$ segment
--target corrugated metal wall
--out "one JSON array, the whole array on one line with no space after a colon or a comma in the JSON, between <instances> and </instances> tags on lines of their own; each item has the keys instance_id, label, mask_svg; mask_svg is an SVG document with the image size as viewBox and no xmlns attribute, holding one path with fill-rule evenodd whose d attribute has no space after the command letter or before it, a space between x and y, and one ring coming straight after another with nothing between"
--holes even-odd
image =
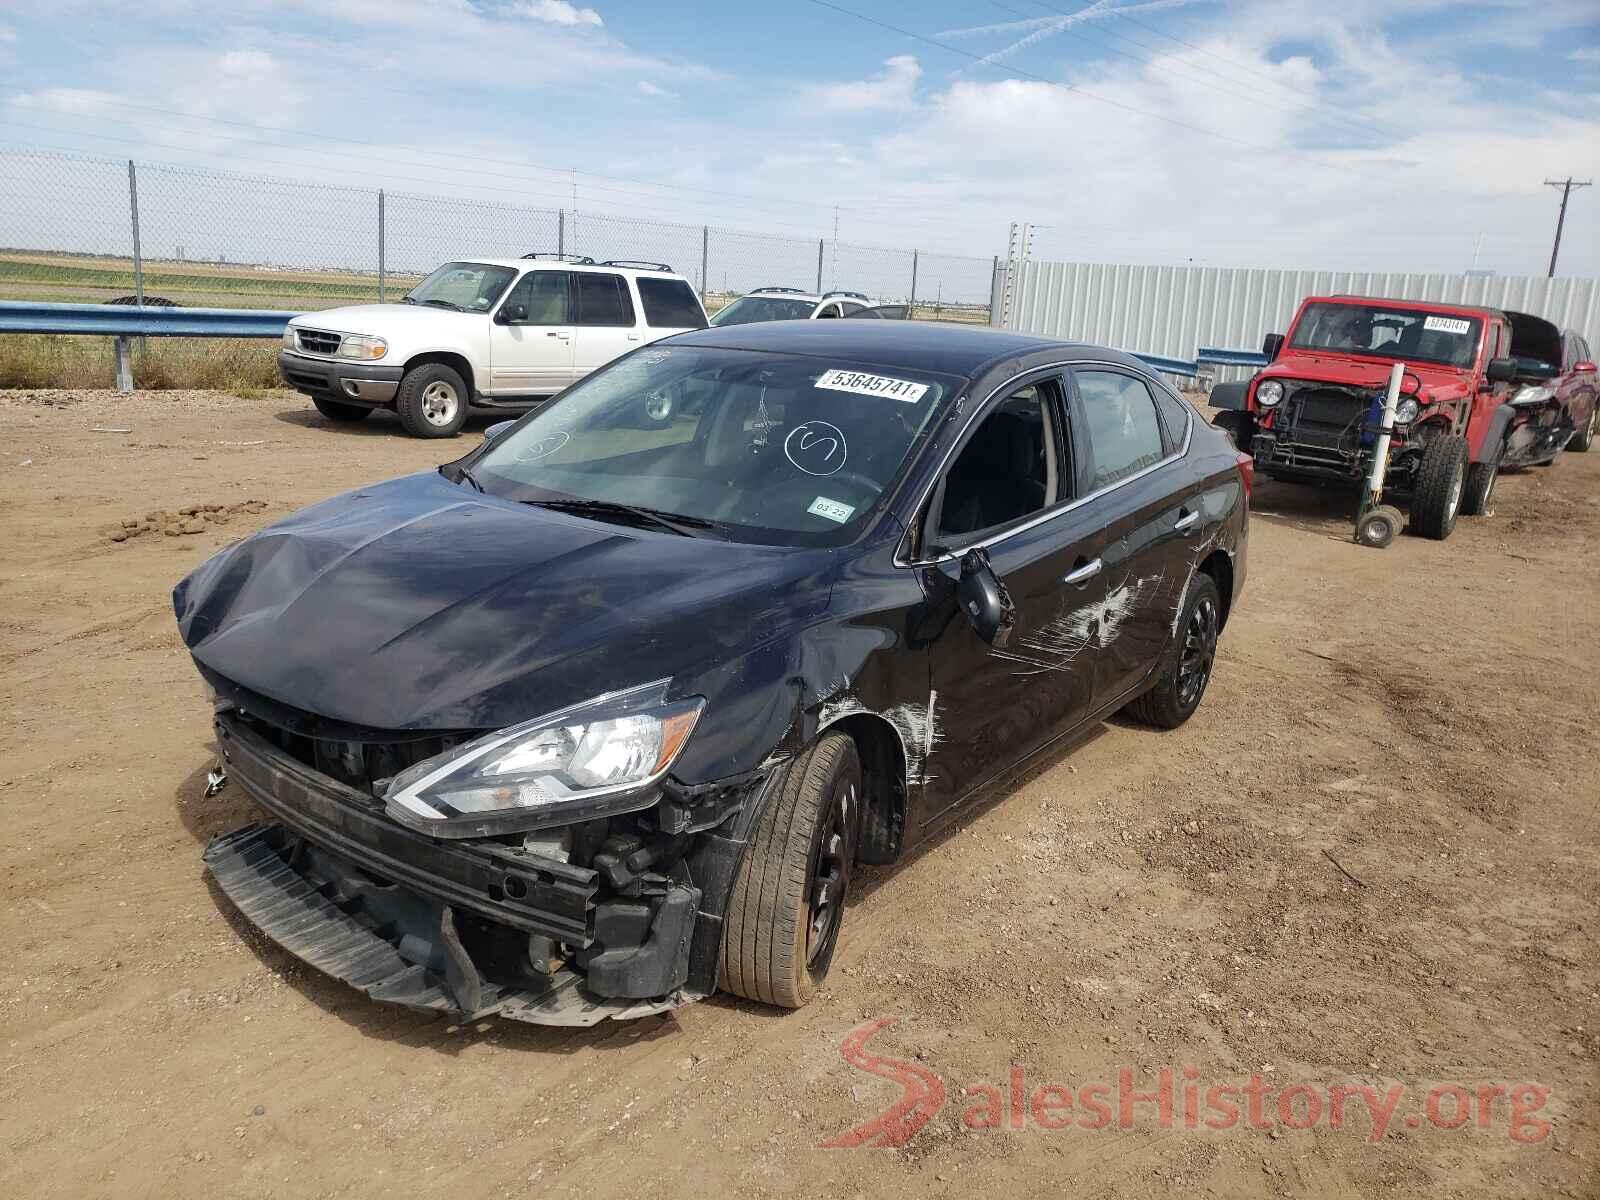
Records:
<instances>
[{"instance_id":1,"label":"corrugated metal wall","mask_svg":"<svg viewBox=\"0 0 1600 1200\"><path fill-rule=\"evenodd\" d=\"M1583 333L1592 348L1600 354L1600 280L1442 275L1132 266L1028 262L1021 265L1010 296L1009 328L1192 361L1199 347L1258 350L1264 334L1284 331L1300 300L1306 295L1355 294L1389 298L1464 303L1531 313ZM1250 370L1216 367L1216 379L1246 378Z\"/></svg>"}]
</instances>

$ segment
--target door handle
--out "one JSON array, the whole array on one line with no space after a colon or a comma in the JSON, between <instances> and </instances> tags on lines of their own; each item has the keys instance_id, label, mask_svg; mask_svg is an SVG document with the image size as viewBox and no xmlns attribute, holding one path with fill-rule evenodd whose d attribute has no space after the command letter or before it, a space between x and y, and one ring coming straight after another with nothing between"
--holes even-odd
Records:
<instances>
[{"instance_id":1,"label":"door handle","mask_svg":"<svg viewBox=\"0 0 1600 1200\"><path fill-rule=\"evenodd\" d=\"M555 338L568 339L572 336L569 332L562 331L550 330L546 332L546 336Z\"/></svg>"},{"instance_id":2,"label":"door handle","mask_svg":"<svg viewBox=\"0 0 1600 1200\"><path fill-rule=\"evenodd\" d=\"M1199 520L1199 512L1187 512L1176 521L1174 528L1178 533L1187 534L1194 530Z\"/></svg>"},{"instance_id":3,"label":"door handle","mask_svg":"<svg viewBox=\"0 0 1600 1200\"><path fill-rule=\"evenodd\" d=\"M1063 578L1063 583L1070 585L1080 585L1097 576L1102 571L1102 561L1099 557L1067 573Z\"/></svg>"},{"instance_id":4,"label":"door handle","mask_svg":"<svg viewBox=\"0 0 1600 1200\"><path fill-rule=\"evenodd\" d=\"M627 336L627 340L634 341L640 340L640 335L636 333L629 333Z\"/></svg>"}]
</instances>

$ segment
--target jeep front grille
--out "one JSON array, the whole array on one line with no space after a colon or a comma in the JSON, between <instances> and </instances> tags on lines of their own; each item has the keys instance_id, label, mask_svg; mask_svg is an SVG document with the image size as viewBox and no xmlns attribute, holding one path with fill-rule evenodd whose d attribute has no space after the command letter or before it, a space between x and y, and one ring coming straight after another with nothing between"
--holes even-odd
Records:
<instances>
[{"instance_id":1,"label":"jeep front grille","mask_svg":"<svg viewBox=\"0 0 1600 1200\"><path fill-rule=\"evenodd\" d=\"M1359 445L1362 428L1371 405L1370 397L1341 388L1313 387L1297 391L1288 401L1288 424L1293 442L1331 449L1352 449Z\"/></svg>"},{"instance_id":2,"label":"jeep front grille","mask_svg":"<svg viewBox=\"0 0 1600 1200\"><path fill-rule=\"evenodd\" d=\"M312 329L297 328L298 345L301 350L314 354L331 356L336 354L342 341L342 334Z\"/></svg>"}]
</instances>

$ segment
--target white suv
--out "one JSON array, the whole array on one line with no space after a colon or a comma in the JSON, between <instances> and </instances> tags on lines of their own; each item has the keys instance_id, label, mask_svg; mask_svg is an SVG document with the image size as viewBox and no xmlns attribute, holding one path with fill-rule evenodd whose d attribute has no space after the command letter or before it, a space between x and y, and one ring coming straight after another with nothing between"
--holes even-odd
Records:
<instances>
[{"instance_id":1,"label":"white suv","mask_svg":"<svg viewBox=\"0 0 1600 1200\"><path fill-rule=\"evenodd\" d=\"M863 293L846 291L815 293L789 287L763 287L741 296L722 308L711 318L710 325L717 326L784 320L822 319L854 316L870 308L873 302Z\"/></svg>"},{"instance_id":2,"label":"white suv","mask_svg":"<svg viewBox=\"0 0 1600 1200\"><path fill-rule=\"evenodd\" d=\"M332 421L361 421L376 407L394 408L408 432L419 437L449 437L460 431L470 405L521 412L627 352L668 335L707 326L704 310L691 285L663 264L619 260L597 263L585 257L528 255L522 259L449 262L432 273L397 304L360 305L308 313L289 321L278 358L280 372L287 385L309 395L318 410Z\"/></svg>"}]
</instances>

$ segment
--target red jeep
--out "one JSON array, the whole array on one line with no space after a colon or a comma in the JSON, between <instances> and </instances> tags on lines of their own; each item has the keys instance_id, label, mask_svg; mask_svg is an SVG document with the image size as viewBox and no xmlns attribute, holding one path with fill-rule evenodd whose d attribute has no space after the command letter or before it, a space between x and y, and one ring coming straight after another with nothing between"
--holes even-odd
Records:
<instances>
[{"instance_id":1,"label":"red jeep","mask_svg":"<svg viewBox=\"0 0 1600 1200\"><path fill-rule=\"evenodd\" d=\"M1369 472L1390 371L1397 360L1406 366L1389 454L1385 490L1410 495L1412 530L1438 540L1450 535L1458 513L1479 514L1487 510L1498 468L1553 460L1574 432L1571 421L1546 384L1559 370L1562 353L1560 329L1538 317L1476 307L1348 296L1305 298L1286 335L1269 334L1262 347L1270 363L1246 383L1219 385L1212 390L1211 405L1225 410L1215 418L1255 460L1255 469L1275 479L1306 482L1333 480L1359 489Z\"/></svg>"}]
</instances>

